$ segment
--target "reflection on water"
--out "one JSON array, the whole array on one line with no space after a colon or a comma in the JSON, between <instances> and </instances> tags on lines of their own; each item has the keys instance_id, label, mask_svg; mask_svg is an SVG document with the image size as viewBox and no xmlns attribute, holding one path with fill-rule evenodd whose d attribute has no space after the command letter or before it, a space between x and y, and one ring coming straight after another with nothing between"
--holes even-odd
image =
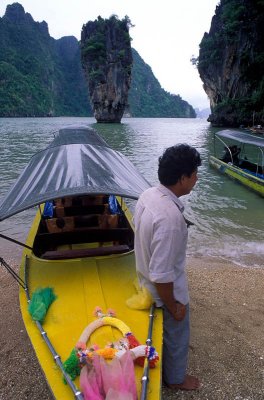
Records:
<instances>
[{"instance_id":1,"label":"reflection on water","mask_svg":"<svg viewBox=\"0 0 264 400\"><path fill-rule=\"evenodd\" d=\"M213 129L205 120L183 119L124 119L122 124L96 124L94 118L43 118L25 119L0 119L0 137L1 141L0 158L0 169L1 177L0 198L1 199L34 153L44 148L52 140L54 132L66 125L90 125L114 148L125 154L152 185L157 184L157 160L165 148L174 144L184 142L195 146L200 152L204 163L199 170L199 180L194 190L190 195L183 198L186 216L196 224L190 228L188 253L193 256L208 255L230 258L234 261L243 265L254 265L263 266L264 244L263 199L257 195L210 168L208 164L208 157L213 151ZM0 231L19 240L24 240L36 210L31 209L0 223ZM2 249L12 246L0 239L0 245Z\"/></svg>"}]
</instances>

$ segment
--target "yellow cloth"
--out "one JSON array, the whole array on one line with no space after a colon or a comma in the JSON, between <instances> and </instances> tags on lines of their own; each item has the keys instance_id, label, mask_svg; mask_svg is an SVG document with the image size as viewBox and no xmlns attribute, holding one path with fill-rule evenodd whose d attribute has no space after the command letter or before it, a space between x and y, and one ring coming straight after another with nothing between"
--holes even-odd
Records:
<instances>
[{"instance_id":1,"label":"yellow cloth","mask_svg":"<svg viewBox=\"0 0 264 400\"><path fill-rule=\"evenodd\" d=\"M134 285L138 293L135 294L130 297L126 302L127 306L132 309L136 309L140 310L149 309L152 303L153 303L153 299L151 293L144 287L140 287L138 280L137 279L134 281Z\"/></svg>"}]
</instances>

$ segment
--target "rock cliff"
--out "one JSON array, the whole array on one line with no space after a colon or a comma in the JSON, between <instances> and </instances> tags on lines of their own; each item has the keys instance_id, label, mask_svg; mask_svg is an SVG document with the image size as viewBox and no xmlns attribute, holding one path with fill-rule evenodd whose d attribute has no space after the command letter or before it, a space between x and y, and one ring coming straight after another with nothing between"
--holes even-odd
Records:
<instances>
[{"instance_id":1,"label":"rock cliff","mask_svg":"<svg viewBox=\"0 0 264 400\"><path fill-rule=\"evenodd\" d=\"M92 116L92 111L88 94L88 88L81 63L81 55L79 41L73 36L63 37L56 40L49 35L48 25L45 21L39 22L34 21L30 14L25 12L24 8L18 2L6 7L6 13L0 20L0 117L21 117L72 116ZM145 63L136 50L132 49L133 65L131 77L132 81L128 99L129 105L126 109L125 115L135 117L148 117L195 118L195 113L192 107L178 95L173 95L165 91L155 77L150 66ZM117 76L117 70L114 76L116 81L122 84L122 80ZM125 60L125 55L122 51L118 53L120 59ZM102 53L98 60L99 65L104 52L102 47ZM96 70L91 73L96 78ZM127 72L131 69L129 62Z\"/></svg>"},{"instance_id":2,"label":"rock cliff","mask_svg":"<svg viewBox=\"0 0 264 400\"><path fill-rule=\"evenodd\" d=\"M81 40L81 53L82 63L88 83L91 103L97 122L108 122L119 123L122 117L127 104L128 92L131 82L132 56L129 32L130 22L128 16L120 21L116 16L112 16L108 19L99 18L93 22L89 21L82 29Z\"/></svg>"},{"instance_id":3,"label":"rock cliff","mask_svg":"<svg viewBox=\"0 0 264 400\"><path fill-rule=\"evenodd\" d=\"M204 85L204 89L210 99L211 113L208 120L215 126L231 126L236 127L242 125L251 126L253 114L255 115L255 124L264 124L264 2L260 0L221 0L215 12L209 33L205 33L200 45L200 51L197 64L199 73Z\"/></svg>"},{"instance_id":4,"label":"rock cliff","mask_svg":"<svg viewBox=\"0 0 264 400\"><path fill-rule=\"evenodd\" d=\"M83 116L92 114L87 93L86 81L81 65L79 44L77 39L72 36L66 37L56 40L49 35L47 22L35 22L30 14L25 12L24 8L18 2L7 6L5 15L0 20L0 117L39 117L69 115Z\"/></svg>"}]
</instances>

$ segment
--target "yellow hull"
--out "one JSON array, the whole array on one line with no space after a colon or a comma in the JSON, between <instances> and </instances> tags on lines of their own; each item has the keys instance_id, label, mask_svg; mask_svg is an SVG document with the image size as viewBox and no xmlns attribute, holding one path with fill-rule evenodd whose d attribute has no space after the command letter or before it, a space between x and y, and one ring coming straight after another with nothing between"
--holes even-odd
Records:
<instances>
[{"instance_id":1,"label":"yellow hull","mask_svg":"<svg viewBox=\"0 0 264 400\"><path fill-rule=\"evenodd\" d=\"M118 255L99 257L62 260L45 260L35 257L29 250L25 250L20 270L20 275L24 280L25 268L25 257L28 257L28 284L30 295L38 288L52 287L57 297L50 307L46 316L43 327L50 341L63 362L67 359L85 327L95 319L93 313L96 306L100 306L105 313L109 307L114 309L117 317L130 327L131 331L141 344L145 344L147 338L149 321L149 310L131 310L126 305L126 300L136 292L133 282L136 278L134 252ZM20 304L24 323L40 364L55 398L61 400L74 399L73 393L69 386L63 383L62 374L55 362L35 323L31 318L27 310L28 306L25 290L20 289ZM92 335L89 344L96 344L100 347L105 347L108 342L115 341L121 338L121 334L116 328L105 326L96 330ZM161 360L155 368L150 370L150 377L148 387L148 400L160 400L161 382ZM153 331L153 345L156 349L161 359L162 343L162 315L160 310L156 310ZM27 242L30 247L33 243L39 222L39 216L37 216L32 226ZM140 396L143 367L135 366L136 379L138 393ZM73 382L79 388L79 377Z\"/></svg>"},{"instance_id":2,"label":"yellow hull","mask_svg":"<svg viewBox=\"0 0 264 400\"><path fill-rule=\"evenodd\" d=\"M231 165L228 164L220 160L213 156L210 156L209 163L220 172L225 174L252 190L263 197L264 197L264 183L263 179L261 179L250 174L235 166Z\"/></svg>"}]
</instances>

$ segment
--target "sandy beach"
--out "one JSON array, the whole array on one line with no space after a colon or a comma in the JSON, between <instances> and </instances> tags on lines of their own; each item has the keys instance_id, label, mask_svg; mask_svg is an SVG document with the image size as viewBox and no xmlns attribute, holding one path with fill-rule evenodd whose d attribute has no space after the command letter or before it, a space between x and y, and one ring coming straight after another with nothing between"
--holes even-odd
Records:
<instances>
[{"instance_id":1,"label":"sandy beach","mask_svg":"<svg viewBox=\"0 0 264 400\"><path fill-rule=\"evenodd\" d=\"M194 392L174 392L164 387L162 399L231 400L259 400L264 399L264 307L263 303L264 291L264 268L242 268L223 260L204 258L188 258L188 267L191 301L191 323L192 327L189 363L189 373L197 375L202 383L201 390ZM28 338L20 315L18 299L18 285L2 267L0 270L1 302L0 349L1 361L0 400L49 400L53 398L36 359ZM17 262L5 258L17 270Z\"/></svg>"}]
</instances>

